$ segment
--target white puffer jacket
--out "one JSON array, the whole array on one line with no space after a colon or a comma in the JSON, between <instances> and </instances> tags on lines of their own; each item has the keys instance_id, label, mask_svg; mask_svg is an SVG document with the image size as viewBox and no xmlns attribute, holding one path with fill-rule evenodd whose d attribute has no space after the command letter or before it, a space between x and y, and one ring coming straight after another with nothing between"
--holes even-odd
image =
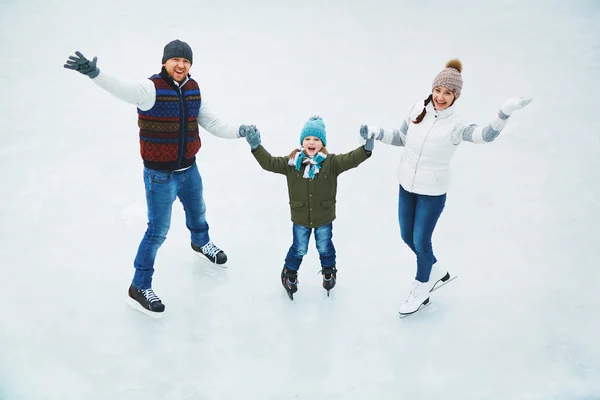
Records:
<instances>
[{"instance_id":1,"label":"white puffer jacket","mask_svg":"<svg viewBox=\"0 0 600 400\"><path fill-rule=\"evenodd\" d=\"M415 104L410 110L400 129L388 130L383 130L382 142L393 145L405 147L397 171L398 180L402 187L409 192L426 195L441 195L447 192L450 179L449 163L458 145L465 140L475 143L485 143L493 141L499 134L505 125L508 117L500 111L495 119L488 125L483 127L472 124L467 125L455 113L455 105L438 112L430 102L426 107L427 112L423 120L418 125L413 122L424 108Z\"/></svg>"}]
</instances>

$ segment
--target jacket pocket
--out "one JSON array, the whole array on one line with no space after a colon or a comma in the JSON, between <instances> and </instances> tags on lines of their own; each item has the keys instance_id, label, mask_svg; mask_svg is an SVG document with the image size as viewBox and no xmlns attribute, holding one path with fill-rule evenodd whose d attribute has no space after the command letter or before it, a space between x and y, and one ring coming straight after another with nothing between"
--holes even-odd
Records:
<instances>
[{"instance_id":1,"label":"jacket pocket","mask_svg":"<svg viewBox=\"0 0 600 400\"><path fill-rule=\"evenodd\" d=\"M302 201L290 201L290 203L289 203L291 208L301 208L304 204L304 202Z\"/></svg>"},{"instance_id":2,"label":"jacket pocket","mask_svg":"<svg viewBox=\"0 0 600 400\"><path fill-rule=\"evenodd\" d=\"M334 200L326 200L321 202L321 206L325 209L329 209L333 207L335 205L336 201Z\"/></svg>"}]
</instances>

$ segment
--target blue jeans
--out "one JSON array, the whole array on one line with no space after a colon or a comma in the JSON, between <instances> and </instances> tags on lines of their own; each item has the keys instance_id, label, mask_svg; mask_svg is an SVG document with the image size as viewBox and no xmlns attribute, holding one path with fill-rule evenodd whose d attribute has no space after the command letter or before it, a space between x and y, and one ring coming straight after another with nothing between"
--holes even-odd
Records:
<instances>
[{"instance_id":1,"label":"blue jeans","mask_svg":"<svg viewBox=\"0 0 600 400\"><path fill-rule=\"evenodd\" d=\"M408 192L400 184L399 191L398 216L402 239L411 249L416 254L417 260L417 269L416 280L423 282L428 282L433 264L437 261L433 253L432 244L432 235L437 222L444 208L446 200L446 194L435 196L422 195Z\"/></svg>"},{"instance_id":2,"label":"blue jeans","mask_svg":"<svg viewBox=\"0 0 600 400\"><path fill-rule=\"evenodd\" d=\"M289 250L285 259L285 264L289 270L298 270L302 261L303 257L307 253L310 236L313 229L299 225L293 223L293 243ZM316 245L320 257L321 265L325 267L329 267L335 265L336 259L336 252L332 241L333 233L333 223L314 228L314 233Z\"/></svg>"},{"instance_id":3,"label":"blue jeans","mask_svg":"<svg viewBox=\"0 0 600 400\"><path fill-rule=\"evenodd\" d=\"M158 249L165 240L171 221L172 205L178 196L184 208L187 228L191 231L191 240L195 245L202 246L209 242L208 226L205 216L206 208L203 196L203 184L196 163L189 168L183 171L161 171L144 168L144 179L146 194L148 221L148 227L138 249L134 262L135 272L132 284L139 289L146 289L151 288L155 260Z\"/></svg>"}]
</instances>

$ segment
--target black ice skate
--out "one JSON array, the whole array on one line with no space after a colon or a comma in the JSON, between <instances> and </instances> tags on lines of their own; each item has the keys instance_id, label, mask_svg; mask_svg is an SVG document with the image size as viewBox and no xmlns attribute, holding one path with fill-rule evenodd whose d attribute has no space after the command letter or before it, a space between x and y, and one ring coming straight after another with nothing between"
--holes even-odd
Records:
<instances>
[{"instance_id":1,"label":"black ice skate","mask_svg":"<svg viewBox=\"0 0 600 400\"><path fill-rule=\"evenodd\" d=\"M223 250L219 248L213 243L209 241L207 244L201 247L191 243L192 248L198 256L226 269L227 257Z\"/></svg>"},{"instance_id":2,"label":"black ice skate","mask_svg":"<svg viewBox=\"0 0 600 400\"><path fill-rule=\"evenodd\" d=\"M323 277L323 281L322 283L325 290L327 290L327 295L329 298L329 291L335 287L336 283L336 276L337 270L335 264L333 266L327 267L322 267L321 274L322 272Z\"/></svg>"},{"instance_id":3,"label":"black ice skate","mask_svg":"<svg viewBox=\"0 0 600 400\"><path fill-rule=\"evenodd\" d=\"M286 266L284 266L281 273L281 278L282 284L287 293L291 300L293 300L293 293L297 292L298 286L297 271L293 270L289 270Z\"/></svg>"},{"instance_id":4,"label":"black ice skate","mask_svg":"<svg viewBox=\"0 0 600 400\"><path fill-rule=\"evenodd\" d=\"M164 305L152 289L137 289L131 284L128 291L128 304L138 311L156 318L160 318L165 309Z\"/></svg>"}]
</instances>

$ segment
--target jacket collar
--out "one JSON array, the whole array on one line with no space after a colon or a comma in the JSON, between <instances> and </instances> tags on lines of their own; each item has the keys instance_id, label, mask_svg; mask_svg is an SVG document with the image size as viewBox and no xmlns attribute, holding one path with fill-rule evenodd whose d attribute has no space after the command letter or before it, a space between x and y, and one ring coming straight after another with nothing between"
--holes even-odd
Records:
<instances>
[{"instance_id":1,"label":"jacket collar","mask_svg":"<svg viewBox=\"0 0 600 400\"><path fill-rule=\"evenodd\" d=\"M167 82L168 84L174 88L181 88L190 80L191 76L192 75L188 74L185 80L181 83L176 82L173 78L169 75L164 66L163 66L160 73L159 74L163 80Z\"/></svg>"},{"instance_id":2,"label":"jacket collar","mask_svg":"<svg viewBox=\"0 0 600 400\"><path fill-rule=\"evenodd\" d=\"M438 118L445 118L449 117L454 113L456 105L456 102L451 106L443 110L439 111L436 110L433 104L432 100L426 107L427 113L431 113L437 115Z\"/></svg>"}]
</instances>

